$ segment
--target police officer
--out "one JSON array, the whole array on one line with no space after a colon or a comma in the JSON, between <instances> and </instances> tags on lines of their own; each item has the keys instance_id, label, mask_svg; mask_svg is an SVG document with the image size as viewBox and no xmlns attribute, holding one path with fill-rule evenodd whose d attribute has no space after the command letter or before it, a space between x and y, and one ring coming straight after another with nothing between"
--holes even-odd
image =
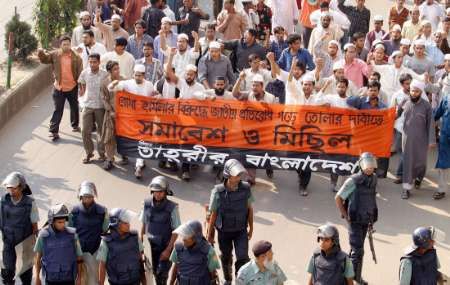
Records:
<instances>
[{"instance_id":1,"label":"police officer","mask_svg":"<svg viewBox=\"0 0 450 285\"><path fill-rule=\"evenodd\" d=\"M377 166L377 160L371 153L365 152L360 157L359 162L360 172L347 179L336 195L335 200L342 217L346 219L349 225L349 237L351 250L350 255L353 265L355 273L355 280L360 284L367 284L362 278L362 270L364 251L364 243L369 226L376 222L378 217L378 210L376 200L377 177L375 173Z\"/></svg>"},{"instance_id":2,"label":"police officer","mask_svg":"<svg viewBox=\"0 0 450 285\"><path fill-rule=\"evenodd\" d=\"M317 231L317 241L319 244L319 248L315 250L309 262L307 271L310 275L309 278L308 285L313 285L332 284L341 285L345 284L349 285L353 285L354 272L352 263L348 255L341 250L339 239L339 234L337 229L334 225L326 224L319 227Z\"/></svg>"},{"instance_id":3,"label":"police officer","mask_svg":"<svg viewBox=\"0 0 450 285\"><path fill-rule=\"evenodd\" d=\"M284 273L277 263L273 258L272 244L268 241L262 240L254 244L252 249L255 259L250 261L241 267L237 275L236 285L282 285L287 279Z\"/></svg>"},{"instance_id":4,"label":"police officer","mask_svg":"<svg viewBox=\"0 0 450 285\"><path fill-rule=\"evenodd\" d=\"M420 227L414 230L412 237L413 239L413 245L407 249L404 256L400 260L400 268L399 273L400 281L400 285L435 284L442 281L442 275L438 270L440 266L436 251L434 247L436 230L432 227Z\"/></svg>"},{"instance_id":5,"label":"police officer","mask_svg":"<svg viewBox=\"0 0 450 285\"><path fill-rule=\"evenodd\" d=\"M124 284L129 285L146 284L143 262L144 260L143 246L136 231L130 230L130 224L132 217L132 212L121 208L115 208L110 211L110 221L108 233L103 237L98 251L97 258L99 262L99 284L103 285L105 281L105 275L108 274L108 281L110 285L115 285Z\"/></svg>"},{"instance_id":6,"label":"police officer","mask_svg":"<svg viewBox=\"0 0 450 285\"><path fill-rule=\"evenodd\" d=\"M177 234L172 232L181 225L178 207L178 205L174 202L167 199L167 195L173 195L165 176L155 176L152 180L149 186L152 197L144 201L144 208L141 214L140 220L142 221L141 236L142 241L145 233L151 246L152 258L152 266L157 285L167 285L168 276L171 266L169 259L171 253L175 242L177 238Z\"/></svg>"},{"instance_id":7,"label":"police officer","mask_svg":"<svg viewBox=\"0 0 450 285\"><path fill-rule=\"evenodd\" d=\"M101 239L101 235L107 231L109 223L109 219L107 211L105 207L95 202L95 197L97 197L97 191L94 183L87 181L83 181L79 187L78 196L81 201L79 205L74 206L69 217L69 226L75 228L79 238L83 254L84 263L86 266L87 272L87 284L92 285L98 285L98 263L94 257L99 247Z\"/></svg>"},{"instance_id":8,"label":"police officer","mask_svg":"<svg viewBox=\"0 0 450 285\"><path fill-rule=\"evenodd\" d=\"M2 196L0 203L1 214L0 227L3 239L3 254L2 258L4 266L1 270L1 275L3 284L8 285L16 284L14 279L16 272L16 254L15 247L30 236L36 234L38 230L38 226L39 216L35 201L32 197L28 196L32 193L23 175L19 172L12 172L3 180L3 185L8 192ZM30 285L32 280L32 268L19 275L23 285Z\"/></svg>"},{"instance_id":9,"label":"police officer","mask_svg":"<svg viewBox=\"0 0 450 285\"><path fill-rule=\"evenodd\" d=\"M171 254L170 259L174 264L169 285L174 285L176 280L178 285L203 285L218 284L217 271L220 267L218 259L214 249L207 241L204 237L202 231L202 224L198 221L189 221L176 229L175 232L182 238L182 242L179 241L175 243L175 247Z\"/></svg>"},{"instance_id":10,"label":"police officer","mask_svg":"<svg viewBox=\"0 0 450 285\"><path fill-rule=\"evenodd\" d=\"M221 254L221 261L225 280L225 284L231 284L232 278L232 252L234 243L236 257L235 268L235 274L239 271L240 267L250 261L248 254L248 244L253 232L253 211L252 204L254 199L251 193L249 183L242 181L241 176L247 173L242 164L237 159L230 159L225 163L223 172L224 182L215 186L211 193L209 209L210 215L208 231L208 240L212 245L214 241L214 227L218 232L218 241Z\"/></svg>"},{"instance_id":11,"label":"police officer","mask_svg":"<svg viewBox=\"0 0 450 285\"><path fill-rule=\"evenodd\" d=\"M42 266L43 275L45 279L45 284L50 285L71 285L75 284L80 285L81 281L79 274L83 263L81 246L75 229L70 227L66 227L69 215L69 209L63 204L58 204L51 207L48 213L48 226L40 231L34 250L37 253L35 265L36 270L35 275L36 281L35 285L41 285L41 281L39 273Z\"/></svg>"}]
</instances>

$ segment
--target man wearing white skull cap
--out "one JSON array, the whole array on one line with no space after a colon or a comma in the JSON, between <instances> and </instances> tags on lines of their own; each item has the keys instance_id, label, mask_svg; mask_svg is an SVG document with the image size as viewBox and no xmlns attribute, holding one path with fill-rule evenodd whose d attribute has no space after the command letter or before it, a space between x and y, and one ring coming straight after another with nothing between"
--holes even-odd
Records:
<instances>
[{"instance_id":1,"label":"man wearing white skull cap","mask_svg":"<svg viewBox=\"0 0 450 285\"><path fill-rule=\"evenodd\" d=\"M119 81L115 80L108 85L108 91L124 91L132 93L137 95L144 96L160 96L150 81L145 80L145 66L140 64L136 64L134 68L134 79ZM136 158L135 176L138 180L142 178L142 170L145 165L144 160L140 158Z\"/></svg>"},{"instance_id":2,"label":"man wearing white skull cap","mask_svg":"<svg viewBox=\"0 0 450 285\"><path fill-rule=\"evenodd\" d=\"M403 101L398 110L399 116L404 112L403 135L402 139L403 153L403 169L402 182L403 190L401 195L402 199L408 199L414 183L415 188L420 188L421 183L425 175L427 164L427 159L430 127L431 123L432 109L430 104L420 97L425 91L425 84L417 80L413 80L410 89L410 98Z\"/></svg>"}]
</instances>

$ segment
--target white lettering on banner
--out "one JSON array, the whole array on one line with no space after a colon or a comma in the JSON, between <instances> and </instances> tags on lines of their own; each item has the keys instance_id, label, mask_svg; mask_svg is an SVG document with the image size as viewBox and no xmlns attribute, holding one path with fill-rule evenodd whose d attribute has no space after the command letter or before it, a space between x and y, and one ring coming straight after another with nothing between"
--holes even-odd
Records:
<instances>
[{"instance_id":1,"label":"white lettering on banner","mask_svg":"<svg viewBox=\"0 0 450 285\"><path fill-rule=\"evenodd\" d=\"M338 173L338 170L342 172L354 173L358 167L358 163L311 158L309 155L305 158L297 158L270 156L267 152L263 156L246 154L245 157L247 163L257 168L266 168L268 163L275 169L290 170L288 169L304 170L309 169L312 171L325 170L330 170L334 173ZM155 145L143 141L139 141L138 146L138 152L141 158L146 159L166 159L170 162L180 163L184 161L202 163L212 163L215 165L223 165L230 155L228 153L214 152L209 152L207 148L201 145L194 145L192 149L169 148L165 148L160 145Z\"/></svg>"}]
</instances>

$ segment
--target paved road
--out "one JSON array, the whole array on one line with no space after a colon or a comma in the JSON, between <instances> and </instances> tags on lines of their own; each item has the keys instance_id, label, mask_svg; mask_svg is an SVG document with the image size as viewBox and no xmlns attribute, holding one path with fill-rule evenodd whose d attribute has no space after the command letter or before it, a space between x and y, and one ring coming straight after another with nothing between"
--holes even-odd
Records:
<instances>
[{"instance_id":1,"label":"paved road","mask_svg":"<svg viewBox=\"0 0 450 285\"><path fill-rule=\"evenodd\" d=\"M2 166L0 170L0 177L4 177L9 171L20 170L26 174L39 207L42 223L45 219L48 206L53 203L62 202L73 204L77 203L76 188L81 181L87 179L95 182L99 190L99 201L110 207L126 207L137 212L141 209L143 199L150 194L147 188L150 178L158 174L167 175L175 193L174 200L180 205L182 220L195 219L202 219L204 215L203 205L208 202L210 191L214 183L214 176L204 168L199 169L191 183L183 183L175 174L158 171L154 163L150 163L145 172L145 178L142 182L136 181L132 174L132 167L117 168L108 173L102 170L99 162L84 166L81 162L83 152L79 133L71 133L69 126L67 109L62 124L61 139L57 144L50 142L47 137L47 125L52 107L49 89L31 102L0 131L0 154ZM253 240L268 239L274 243L275 257L282 266L291 280L295 280L299 284L304 284L306 264L316 244L314 232L317 226L328 221L337 224L341 233L343 248L348 251L348 240L344 222L339 218L334 205L333 194L328 191L328 175L317 174L313 176L310 186L311 194L306 198L300 197L297 190L296 172L276 172L273 181L266 179L264 172L258 172L259 178L253 192L256 199L255 206L255 232ZM380 209L380 220L376 226L377 231L375 238L379 264L375 265L367 253L365 260L365 277L373 284L394 284L397 279L399 259L403 250L411 241L410 234L416 226L433 224L443 230L450 236L449 212L450 200L433 201L431 197L437 172L432 168L422 190L413 192L412 199L403 202L400 198L400 187L392 183L391 179L380 180L378 201ZM448 237L444 245L438 245L438 252L444 272L449 273L450 259L450 241ZM430 153L430 166L435 162L435 152ZM138 228L138 223L135 219L133 226ZM367 244L366 252L370 253Z\"/></svg>"}]
</instances>

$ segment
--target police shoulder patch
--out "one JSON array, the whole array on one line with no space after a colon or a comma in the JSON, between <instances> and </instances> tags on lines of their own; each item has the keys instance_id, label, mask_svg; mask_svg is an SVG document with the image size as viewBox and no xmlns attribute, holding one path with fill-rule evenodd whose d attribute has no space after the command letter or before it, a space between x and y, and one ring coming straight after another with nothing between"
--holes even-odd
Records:
<instances>
[{"instance_id":1,"label":"police shoulder patch","mask_svg":"<svg viewBox=\"0 0 450 285\"><path fill-rule=\"evenodd\" d=\"M70 227L66 227L66 231L69 233L74 234L76 234L76 228Z\"/></svg>"}]
</instances>

